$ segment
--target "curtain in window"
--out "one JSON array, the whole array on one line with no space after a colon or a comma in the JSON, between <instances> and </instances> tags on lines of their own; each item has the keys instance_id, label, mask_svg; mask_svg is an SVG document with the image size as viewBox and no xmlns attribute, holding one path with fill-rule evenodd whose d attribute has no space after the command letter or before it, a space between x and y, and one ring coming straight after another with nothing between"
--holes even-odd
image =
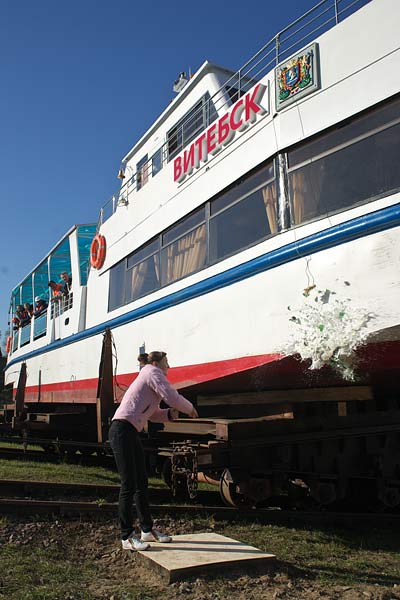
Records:
<instances>
[{"instance_id":1,"label":"curtain in window","mask_svg":"<svg viewBox=\"0 0 400 600\"><path fill-rule=\"evenodd\" d=\"M148 265L147 260L143 262L138 264L131 269L130 278L130 290L129 297L127 297L127 301L132 300L140 295L143 285L148 269Z\"/></svg>"},{"instance_id":2,"label":"curtain in window","mask_svg":"<svg viewBox=\"0 0 400 600\"><path fill-rule=\"evenodd\" d=\"M149 164L147 161L138 171L137 176L139 184L140 184L139 187L143 187L148 181L149 177Z\"/></svg>"},{"instance_id":3,"label":"curtain in window","mask_svg":"<svg viewBox=\"0 0 400 600\"><path fill-rule=\"evenodd\" d=\"M204 266L206 255L206 230L205 225L202 225L176 242L170 245L167 249L167 283L171 282L186 276Z\"/></svg>"},{"instance_id":4,"label":"curtain in window","mask_svg":"<svg viewBox=\"0 0 400 600\"><path fill-rule=\"evenodd\" d=\"M271 234L277 233L278 229L277 218L277 209L275 195L274 193L275 187L271 185L269 185L262 189L262 194L266 211L267 217L268 222Z\"/></svg>"},{"instance_id":5,"label":"curtain in window","mask_svg":"<svg viewBox=\"0 0 400 600\"><path fill-rule=\"evenodd\" d=\"M317 163L311 164L295 171L290 174L292 202L293 207L294 219L295 224L299 224L304 221L319 215L318 208L321 202L321 192L324 179L324 165L322 160Z\"/></svg>"}]
</instances>

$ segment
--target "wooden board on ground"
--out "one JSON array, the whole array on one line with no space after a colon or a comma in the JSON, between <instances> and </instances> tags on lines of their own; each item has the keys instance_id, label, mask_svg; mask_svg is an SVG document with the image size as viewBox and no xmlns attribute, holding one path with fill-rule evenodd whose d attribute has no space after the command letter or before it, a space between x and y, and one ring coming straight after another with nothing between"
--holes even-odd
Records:
<instances>
[{"instance_id":1,"label":"wooden board on ground","mask_svg":"<svg viewBox=\"0 0 400 600\"><path fill-rule=\"evenodd\" d=\"M241 568L245 574L249 567L256 567L260 568L268 566L275 558L274 554L265 553L258 549L233 539L214 533L195 534L174 536L172 543L164 544L153 543L148 551L137 552L143 564L153 570L157 570L165 582L170 583L181 580L189 576L207 575L212 572L225 573L228 568Z\"/></svg>"}]
</instances>

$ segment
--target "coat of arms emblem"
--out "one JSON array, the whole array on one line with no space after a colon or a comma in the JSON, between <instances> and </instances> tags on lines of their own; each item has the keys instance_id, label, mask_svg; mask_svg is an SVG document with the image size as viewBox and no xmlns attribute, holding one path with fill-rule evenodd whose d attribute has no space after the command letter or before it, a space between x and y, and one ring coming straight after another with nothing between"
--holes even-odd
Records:
<instances>
[{"instance_id":1,"label":"coat of arms emblem","mask_svg":"<svg viewBox=\"0 0 400 600\"><path fill-rule=\"evenodd\" d=\"M277 68L275 73L276 87L276 101L278 109L305 94L318 88L317 53L316 43L314 44L301 53L289 59L282 65Z\"/></svg>"}]
</instances>

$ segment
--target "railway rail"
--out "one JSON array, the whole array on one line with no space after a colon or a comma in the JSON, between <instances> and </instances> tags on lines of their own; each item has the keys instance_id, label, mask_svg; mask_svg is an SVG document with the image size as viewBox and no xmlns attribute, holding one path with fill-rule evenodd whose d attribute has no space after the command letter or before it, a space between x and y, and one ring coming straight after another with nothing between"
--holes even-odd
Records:
<instances>
[{"instance_id":1,"label":"railway rail","mask_svg":"<svg viewBox=\"0 0 400 600\"><path fill-rule=\"evenodd\" d=\"M43 498L50 499L91 497L102 502L106 499L110 498L115 499L119 492L119 485L111 484L89 484L22 480L0 479L0 498L17 498L26 500L30 498L35 499ZM152 503L170 503L173 501L171 490L165 488L149 487L149 494ZM217 504L221 501L218 491L199 490L197 494L197 504L203 506L211 504Z\"/></svg>"},{"instance_id":2,"label":"railway rail","mask_svg":"<svg viewBox=\"0 0 400 600\"><path fill-rule=\"evenodd\" d=\"M64 462L75 464L84 464L88 466L104 466L115 470L115 465L114 458L110 455L105 454L97 455L90 455L73 452L68 452L62 449L59 451L33 450L27 450L20 448L0 448L0 459L30 460L34 461L55 463Z\"/></svg>"},{"instance_id":3,"label":"railway rail","mask_svg":"<svg viewBox=\"0 0 400 600\"><path fill-rule=\"evenodd\" d=\"M357 524L370 526L372 522L377 526L396 528L400 527L400 514L382 513L359 513L320 511L296 511L273 509L237 509L224 506L182 505L174 505L152 504L152 513L157 516L194 517L209 517L222 520L239 520L289 526L321 526L338 527L347 526L351 527ZM117 504L101 501L91 502L56 500L44 500L0 498L0 510L2 514L23 516L44 515L49 515L65 517L95 517L102 516L107 517L117 515Z\"/></svg>"}]
</instances>

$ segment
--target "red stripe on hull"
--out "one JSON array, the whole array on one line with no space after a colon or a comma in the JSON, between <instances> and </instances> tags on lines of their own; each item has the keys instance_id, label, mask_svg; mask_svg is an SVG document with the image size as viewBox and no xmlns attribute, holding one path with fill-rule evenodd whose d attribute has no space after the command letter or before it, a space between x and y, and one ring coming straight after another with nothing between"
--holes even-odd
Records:
<instances>
[{"instance_id":1,"label":"red stripe on hull","mask_svg":"<svg viewBox=\"0 0 400 600\"><path fill-rule=\"evenodd\" d=\"M256 356L238 358L222 361L170 368L168 375L169 380L179 389L186 388L201 383L220 378L260 366L278 360L282 356L277 354L269 354ZM98 382L97 378L82 380L76 380L40 385L40 402L47 403L95 403ZM117 376L115 393L118 400L122 397L125 390L137 377L138 373L129 373ZM39 386L27 386L25 393L25 402L38 402Z\"/></svg>"},{"instance_id":2,"label":"red stripe on hull","mask_svg":"<svg viewBox=\"0 0 400 600\"><path fill-rule=\"evenodd\" d=\"M286 389L298 387L310 387L346 384L332 369L325 367L317 371L309 371L307 362L302 362L294 357L285 357L279 354L267 354L172 368L171 367L168 377L175 387L186 393L230 393L268 389ZM363 347L358 354L357 383L376 383L400 371L400 342L394 341L373 344ZM77 403L92 404L96 402L97 378L83 380L63 382L42 385L40 389L40 403ZM139 373L129 373L116 376L115 390L116 400L120 400L125 390ZM39 402L39 386L27 386L25 393L25 402Z\"/></svg>"}]
</instances>

